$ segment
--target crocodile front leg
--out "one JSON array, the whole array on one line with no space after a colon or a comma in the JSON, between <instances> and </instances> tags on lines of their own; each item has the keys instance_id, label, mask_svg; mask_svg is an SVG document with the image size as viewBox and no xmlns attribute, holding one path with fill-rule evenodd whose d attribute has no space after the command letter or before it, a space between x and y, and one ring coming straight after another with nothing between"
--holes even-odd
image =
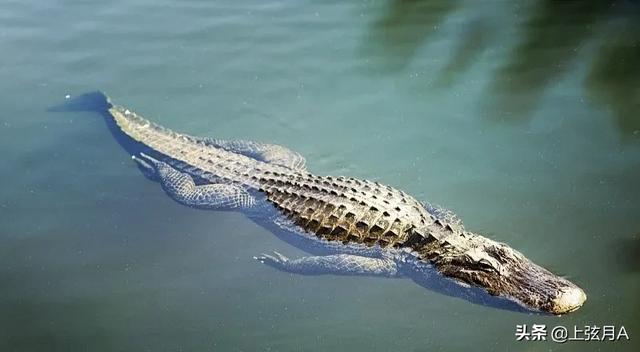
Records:
<instances>
[{"instance_id":1,"label":"crocodile front leg","mask_svg":"<svg viewBox=\"0 0 640 352\"><path fill-rule=\"evenodd\" d=\"M142 158L132 157L144 171L147 177L158 179L162 187L171 198L180 203L192 207L206 209L216 209L221 210L239 208L251 208L257 203L253 196L240 186L228 184L218 184L196 185L193 179L189 174L183 173L162 162L141 153ZM150 171L153 167L153 173Z\"/></svg>"},{"instance_id":2,"label":"crocodile front leg","mask_svg":"<svg viewBox=\"0 0 640 352\"><path fill-rule=\"evenodd\" d=\"M293 273L314 275L323 274L352 275L382 276L391 277L395 277L400 276L396 263L389 259L373 258L354 255L342 254L322 256L308 256L292 260L275 251L273 255L263 254L254 258L260 262L276 268L280 270Z\"/></svg>"}]
</instances>

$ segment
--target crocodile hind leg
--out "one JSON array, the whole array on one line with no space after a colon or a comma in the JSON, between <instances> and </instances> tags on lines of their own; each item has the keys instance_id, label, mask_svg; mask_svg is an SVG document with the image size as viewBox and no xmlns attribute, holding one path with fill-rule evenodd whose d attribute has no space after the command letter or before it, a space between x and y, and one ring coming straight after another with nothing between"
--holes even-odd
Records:
<instances>
[{"instance_id":1,"label":"crocodile hind leg","mask_svg":"<svg viewBox=\"0 0 640 352\"><path fill-rule=\"evenodd\" d=\"M173 199L181 204L196 208L209 209L217 209L221 210L239 208L250 208L254 206L256 202L253 196L240 186L228 184L216 184L196 185L193 179L189 174L183 173L162 162L141 153L141 158L133 157L147 177L154 178L158 180L167 194ZM153 167L153 173L150 171Z\"/></svg>"},{"instance_id":2,"label":"crocodile hind leg","mask_svg":"<svg viewBox=\"0 0 640 352\"><path fill-rule=\"evenodd\" d=\"M208 145L212 146L260 160L265 162L283 166L296 170L305 170L306 161L302 155L289 149L279 145L240 140L224 140L207 138L203 138L202 141Z\"/></svg>"},{"instance_id":3,"label":"crocodile hind leg","mask_svg":"<svg viewBox=\"0 0 640 352\"><path fill-rule=\"evenodd\" d=\"M277 252L274 251L273 255L263 254L254 258L260 262L286 272L315 275L322 274L353 275L381 276L392 277L400 276L397 265L393 260L380 258L374 258L354 255L344 254L321 256L309 256L296 259L290 259Z\"/></svg>"}]
</instances>

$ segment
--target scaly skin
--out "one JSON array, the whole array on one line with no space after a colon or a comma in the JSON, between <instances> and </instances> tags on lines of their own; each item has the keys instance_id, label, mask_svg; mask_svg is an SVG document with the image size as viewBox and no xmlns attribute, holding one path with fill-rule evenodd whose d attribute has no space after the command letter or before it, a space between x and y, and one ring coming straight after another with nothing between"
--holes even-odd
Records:
<instances>
[{"instance_id":1,"label":"scaly skin","mask_svg":"<svg viewBox=\"0 0 640 352\"><path fill-rule=\"evenodd\" d=\"M290 260L279 253L255 257L260 261L286 271L302 273L328 273L395 276L407 276L426 286L435 286L429 281L435 275L453 285L453 290L437 283L440 291L476 301L479 291L514 302L530 310L561 314L579 309L587 296L574 284L540 267L506 245L467 231L450 212L420 202L403 192L376 182L343 177L315 176L304 169L305 160L300 155L280 146L241 141L227 141L193 137L177 133L157 125L122 107L113 105L106 99L104 115L113 120L119 130L138 146L132 155L146 175L159 181L170 196L182 204L199 208L241 210L258 222L294 236L298 240L330 254ZM494 305L485 299L481 303Z\"/></svg>"}]
</instances>

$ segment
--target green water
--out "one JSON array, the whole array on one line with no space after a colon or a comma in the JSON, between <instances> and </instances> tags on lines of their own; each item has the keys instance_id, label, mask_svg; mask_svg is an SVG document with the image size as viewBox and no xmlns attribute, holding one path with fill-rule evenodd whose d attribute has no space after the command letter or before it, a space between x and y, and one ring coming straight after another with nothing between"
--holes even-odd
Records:
<instances>
[{"instance_id":1,"label":"green water","mask_svg":"<svg viewBox=\"0 0 640 352\"><path fill-rule=\"evenodd\" d=\"M0 351L536 351L639 350L640 327L640 4L629 1L257 1L159 1L5 0L0 3L0 181ZM95 113L47 113L46 109L73 95L96 89L105 90L115 101L165 126L195 135L258 140L283 144L305 155L312 173L365 177L396 186L419 198L453 209L470 229L509 244L540 264L571 279L585 289L589 299L581 310L563 317L536 316L484 307L429 291L408 280L333 276L305 277L278 272L251 259L255 254L275 250L294 257L304 254L238 214L193 210L176 204L142 176ZM632 339L614 342L517 342L514 335L516 324L624 326Z\"/></svg>"}]
</instances>

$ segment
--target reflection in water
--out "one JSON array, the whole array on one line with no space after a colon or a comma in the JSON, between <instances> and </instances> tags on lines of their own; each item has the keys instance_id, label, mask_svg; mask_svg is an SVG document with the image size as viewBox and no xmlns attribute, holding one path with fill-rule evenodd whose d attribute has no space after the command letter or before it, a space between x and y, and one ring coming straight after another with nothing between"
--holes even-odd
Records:
<instances>
[{"instance_id":1,"label":"reflection in water","mask_svg":"<svg viewBox=\"0 0 640 352\"><path fill-rule=\"evenodd\" d=\"M617 127L625 134L640 134L640 119L637 113L640 102L640 7L628 1L603 0L589 1L563 1L541 0L538 4L534 12L525 26L523 34L524 38L514 50L511 57L495 77L493 90L498 94L499 106L514 118L527 117L544 91L566 71L578 56L580 48L597 35L604 25L612 22L616 24L615 30L607 34L601 48L596 49L586 86L593 102L604 105L612 111L617 120Z\"/></svg>"},{"instance_id":2,"label":"reflection in water","mask_svg":"<svg viewBox=\"0 0 640 352\"><path fill-rule=\"evenodd\" d=\"M466 24L458 44L452 56L438 77L437 84L441 86L450 86L460 74L470 68L474 61L484 50L488 46L491 33L489 26L485 18L477 19Z\"/></svg>"},{"instance_id":3,"label":"reflection in water","mask_svg":"<svg viewBox=\"0 0 640 352\"><path fill-rule=\"evenodd\" d=\"M614 114L619 129L627 135L640 135L640 118L637 113L640 107L640 19L640 2L627 0L560 1L550 0L540 0L531 7L532 12L521 30L522 37L510 53L505 62L492 79L490 106L493 115L498 110L511 119L523 119L532 112L542 95L574 65L584 58L590 68L585 84L592 102L605 106ZM436 33L440 24L458 7L459 1L392 0L383 18L375 22L370 33L370 51L364 55L382 68L392 72L400 70L408 65L418 49ZM436 84L444 87L450 86L461 73L465 72L489 44L492 32L487 20L477 19L466 23L453 54L438 76ZM582 47L596 42L594 57L580 57ZM607 34L603 43L599 42L605 27L613 23L614 30Z\"/></svg>"},{"instance_id":4,"label":"reflection in water","mask_svg":"<svg viewBox=\"0 0 640 352\"><path fill-rule=\"evenodd\" d=\"M443 1L399 0L392 0L384 16L374 23L369 35L371 46L367 48L366 56L375 61L375 65L385 70L394 71L404 68L411 60L420 46L439 30L439 26L446 18L459 4L459 0Z\"/></svg>"},{"instance_id":5,"label":"reflection in water","mask_svg":"<svg viewBox=\"0 0 640 352\"><path fill-rule=\"evenodd\" d=\"M613 1L607 0L581 1L560 1L544 0L538 2L521 32L524 37L514 49L506 64L498 71L494 81L493 91L498 94L498 103L506 112L514 117L524 117L531 111L546 88L555 81L570 67L577 53L587 40L595 34L597 25L605 16Z\"/></svg>"},{"instance_id":6,"label":"reflection in water","mask_svg":"<svg viewBox=\"0 0 640 352\"><path fill-rule=\"evenodd\" d=\"M640 135L640 11L640 7L621 15L623 22L607 37L592 67L586 82L588 93L593 101L604 105L614 113L618 128L626 135Z\"/></svg>"},{"instance_id":7,"label":"reflection in water","mask_svg":"<svg viewBox=\"0 0 640 352\"><path fill-rule=\"evenodd\" d=\"M618 242L614 249L619 255L615 257L618 259L619 265L621 265L623 271L628 272L640 272L640 233L631 238L622 240Z\"/></svg>"}]
</instances>

